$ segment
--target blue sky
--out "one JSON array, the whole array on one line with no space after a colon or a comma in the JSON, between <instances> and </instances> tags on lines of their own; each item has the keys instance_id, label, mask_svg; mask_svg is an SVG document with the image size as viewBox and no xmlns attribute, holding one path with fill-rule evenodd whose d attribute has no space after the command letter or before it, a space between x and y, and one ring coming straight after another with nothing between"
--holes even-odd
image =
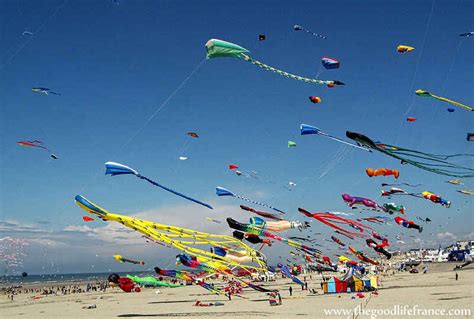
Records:
<instances>
[{"instance_id":1,"label":"blue sky","mask_svg":"<svg viewBox=\"0 0 474 319\"><path fill-rule=\"evenodd\" d=\"M379 200L380 182L391 182L391 178L367 178L365 167L385 167L401 169L401 182L423 183L419 190L430 190L453 201L450 209L415 198L398 198L397 202L406 206L410 217L428 216L435 221L427 226L420 239L435 247L438 241L465 238L472 230L472 199L455 191L460 188L444 183L448 178L405 166L386 156L354 150L317 136L299 136L300 123L312 124L333 135L344 137L346 130L357 131L384 142L428 152L449 154L473 152L473 146L466 141L466 133L472 130L472 114L461 109L448 114L447 104L414 95L415 89L424 89L469 105L473 104L473 39L458 37L459 33L471 31L473 3L469 1L380 1L286 1L122 1L117 5L110 1L41 1L33 5L27 1L3 1L1 16L1 150L0 229L5 236L29 238L30 242L24 268L33 273L53 271L89 271L91 263L99 271L116 267L109 253L123 250L127 243L103 242L104 224L98 221L85 225L81 220L82 212L74 203L74 195L82 194L113 212L144 214L147 218L166 223L171 220L177 225L196 225L223 233L229 232L223 224L219 230L202 220L207 216L224 219L229 213L243 221L249 217L238 209L239 200L215 197L215 186L224 186L235 192L273 205L287 211L290 219L303 219L296 207L304 207L312 211L347 210L339 194L347 193ZM250 50L254 58L292 73L313 77L320 70L320 57L329 56L341 60L341 69L321 72L320 79L340 79L348 85L331 89L290 80L238 60L220 59L205 61L205 42L211 38L218 38L239 44ZM215 205L215 211L205 212L196 206L129 176L105 177L103 163L110 160L123 163L162 183ZM60 159L52 162L44 151L18 147L16 140L43 140ZM256 170L263 181L234 176L226 169L229 163L238 164L243 171ZM155 263L151 249L137 243L126 249ZM148 119L197 67L195 72L160 112L147 123ZM327 36L326 41L292 29L295 23ZM392 224L379 230L388 234L405 233L409 243L411 233ZM33 93L31 87L44 86L62 94L57 96ZM402 55L395 52L398 44L415 46L415 52ZM180 150L189 140L188 131L197 131L202 138L191 141L184 155ZM172 263L174 254L158 249L160 258ZM310 95L321 96L323 103L315 105L307 101ZM290 192L284 187L288 181L297 182L296 190ZM324 226L313 223L314 231L330 233ZM297 141L298 147L287 149L287 140ZM407 125L405 113L419 119ZM266 34L267 40L259 43L257 34ZM189 156L189 161L178 161L180 155ZM42 258L38 258L40 249L47 249ZM54 270L46 260L56 261ZM462 188L473 188L468 180ZM27 225L30 230L20 229L18 225ZM96 238L86 226L95 230ZM34 35L21 35L28 30ZM277 247L271 254L279 255Z\"/></svg>"}]
</instances>

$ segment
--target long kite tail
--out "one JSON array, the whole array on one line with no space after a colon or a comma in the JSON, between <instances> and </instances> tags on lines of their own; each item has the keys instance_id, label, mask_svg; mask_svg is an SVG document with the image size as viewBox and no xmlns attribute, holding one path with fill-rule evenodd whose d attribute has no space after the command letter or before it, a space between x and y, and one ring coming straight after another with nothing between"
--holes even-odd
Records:
<instances>
[{"instance_id":1,"label":"long kite tail","mask_svg":"<svg viewBox=\"0 0 474 319\"><path fill-rule=\"evenodd\" d=\"M334 81L313 79L304 77L303 77L286 72L275 68L261 62L252 58L249 56L242 53L241 56L242 54L243 59L261 68L278 74L286 77L292 79L305 82L306 83L312 83L319 84L323 85L334 84Z\"/></svg>"},{"instance_id":2,"label":"long kite tail","mask_svg":"<svg viewBox=\"0 0 474 319\"><path fill-rule=\"evenodd\" d=\"M431 95L431 96L439 100L455 105L463 108L470 111L474 111L474 108L471 107L455 101L442 97L432 94Z\"/></svg>"},{"instance_id":3,"label":"long kite tail","mask_svg":"<svg viewBox=\"0 0 474 319\"><path fill-rule=\"evenodd\" d=\"M208 204L178 192L174 190L160 184L144 176L137 174L139 175L135 175L141 179L145 180L154 185L163 189L176 195L184 198L191 201L206 207L210 209L214 209L213 208L212 206Z\"/></svg>"},{"instance_id":4,"label":"long kite tail","mask_svg":"<svg viewBox=\"0 0 474 319\"><path fill-rule=\"evenodd\" d=\"M250 199L242 196L240 195L235 195L234 193L235 197L236 197L245 201L255 204L272 209L282 214L285 214L285 212L274 207L268 204L263 203L256 201Z\"/></svg>"}]
</instances>

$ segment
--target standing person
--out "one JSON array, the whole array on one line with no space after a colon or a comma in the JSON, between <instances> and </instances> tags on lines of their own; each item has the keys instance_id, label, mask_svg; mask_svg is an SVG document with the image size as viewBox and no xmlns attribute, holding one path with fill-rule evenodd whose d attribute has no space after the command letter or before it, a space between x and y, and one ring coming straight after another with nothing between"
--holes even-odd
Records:
<instances>
[{"instance_id":1,"label":"standing person","mask_svg":"<svg viewBox=\"0 0 474 319\"><path fill-rule=\"evenodd\" d=\"M455 279L457 282L458 278L458 274L456 271L455 275Z\"/></svg>"},{"instance_id":2,"label":"standing person","mask_svg":"<svg viewBox=\"0 0 474 319\"><path fill-rule=\"evenodd\" d=\"M277 292L278 302L279 300L279 305L282 305L282 300L281 296L279 292Z\"/></svg>"},{"instance_id":3,"label":"standing person","mask_svg":"<svg viewBox=\"0 0 474 319\"><path fill-rule=\"evenodd\" d=\"M292 296L292 294L293 290L291 286L290 285L289 290L290 296Z\"/></svg>"}]
</instances>

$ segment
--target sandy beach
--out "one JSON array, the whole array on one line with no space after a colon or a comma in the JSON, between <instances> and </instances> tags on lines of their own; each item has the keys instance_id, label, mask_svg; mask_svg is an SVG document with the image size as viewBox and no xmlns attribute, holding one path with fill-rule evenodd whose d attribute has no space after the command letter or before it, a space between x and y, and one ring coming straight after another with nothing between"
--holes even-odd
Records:
<instances>
[{"instance_id":1,"label":"sandy beach","mask_svg":"<svg viewBox=\"0 0 474 319\"><path fill-rule=\"evenodd\" d=\"M125 293L117 289L109 289L104 293L97 292L60 296L45 296L36 300L32 298L35 294L23 294L15 296L13 303L3 295L0 305L1 312L5 318L136 318L147 317L202 318L231 317L254 318L270 317L275 318L296 318L300 317L315 318L370 318L368 311L380 311L374 318L418 318L429 317L424 311L445 311L467 309L472 313L474 306L474 268L458 271L459 277L456 282L453 263L429 264L429 272L425 274L396 273L382 277L382 286L377 295L370 293L364 293L365 298L359 298L353 293L322 295L319 276L313 273L311 281L307 275L309 288L316 288L318 295L310 295L308 291L303 291L297 286L293 284L293 296L289 296L290 279L281 279L265 284L265 287L279 289L283 298L282 306L270 307L266 294L245 289L242 298L234 297L230 302L226 297L209 294L199 286L154 289L145 287L140 293ZM224 306L194 307L196 300L206 303L222 302ZM470 318L471 315L452 315L452 317ZM95 303L96 309L82 308ZM409 310L419 311L410 315ZM363 308L367 313L360 313ZM333 311L340 311L339 316Z\"/></svg>"}]
</instances>

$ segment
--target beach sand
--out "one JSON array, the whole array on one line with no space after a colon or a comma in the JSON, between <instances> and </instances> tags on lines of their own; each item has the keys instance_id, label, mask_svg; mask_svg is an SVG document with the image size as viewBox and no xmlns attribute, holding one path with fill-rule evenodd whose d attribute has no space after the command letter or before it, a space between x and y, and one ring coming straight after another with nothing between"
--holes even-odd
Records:
<instances>
[{"instance_id":1,"label":"beach sand","mask_svg":"<svg viewBox=\"0 0 474 319\"><path fill-rule=\"evenodd\" d=\"M469 309L470 313L474 313L474 267L470 266L466 269L458 272L460 278L455 282L454 263L428 264L430 271L426 274L397 273L392 276L383 276L382 286L377 295L366 292L364 298L358 298L355 293L322 295L319 281L320 276L312 274L313 280L308 281L309 288L316 288L318 294L313 296L292 283L293 297L289 296L288 288L290 284L289 279L279 279L274 282L266 283L265 287L280 289L283 300L282 306L270 306L266 294L245 289L243 295L246 299L234 296L230 302L226 297L213 295L197 285L175 288L159 288L161 294L155 294L157 289L145 288L139 293L125 293L117 289L111 289L104 293L86 293L61 296L45 296L37 300L32 299L33 294L16 296L14 301L7 300L5 295L1 296L0 304L1 318L158 318L162 317L185 318L238 318L370 318L370 315L357 313L357 308L385 310L386 315L371 316L374 318L419 318L434 317L434 315L424 315L423 309L440 309L447 311L454 309ZM218 301L223 302L224 306L197 307L193 305L198 300L209 303ZM330 309L347 311L339 315L326 313ZM409 315L407 311L411 310L415 305L418 310L418 314ZM83 309L82 307L93 303L98 307L94 309ZM471 318L470 314L450 316L454 318ZM399 305L398 314L393 311Z\"/></svg>"}]
</instances>

